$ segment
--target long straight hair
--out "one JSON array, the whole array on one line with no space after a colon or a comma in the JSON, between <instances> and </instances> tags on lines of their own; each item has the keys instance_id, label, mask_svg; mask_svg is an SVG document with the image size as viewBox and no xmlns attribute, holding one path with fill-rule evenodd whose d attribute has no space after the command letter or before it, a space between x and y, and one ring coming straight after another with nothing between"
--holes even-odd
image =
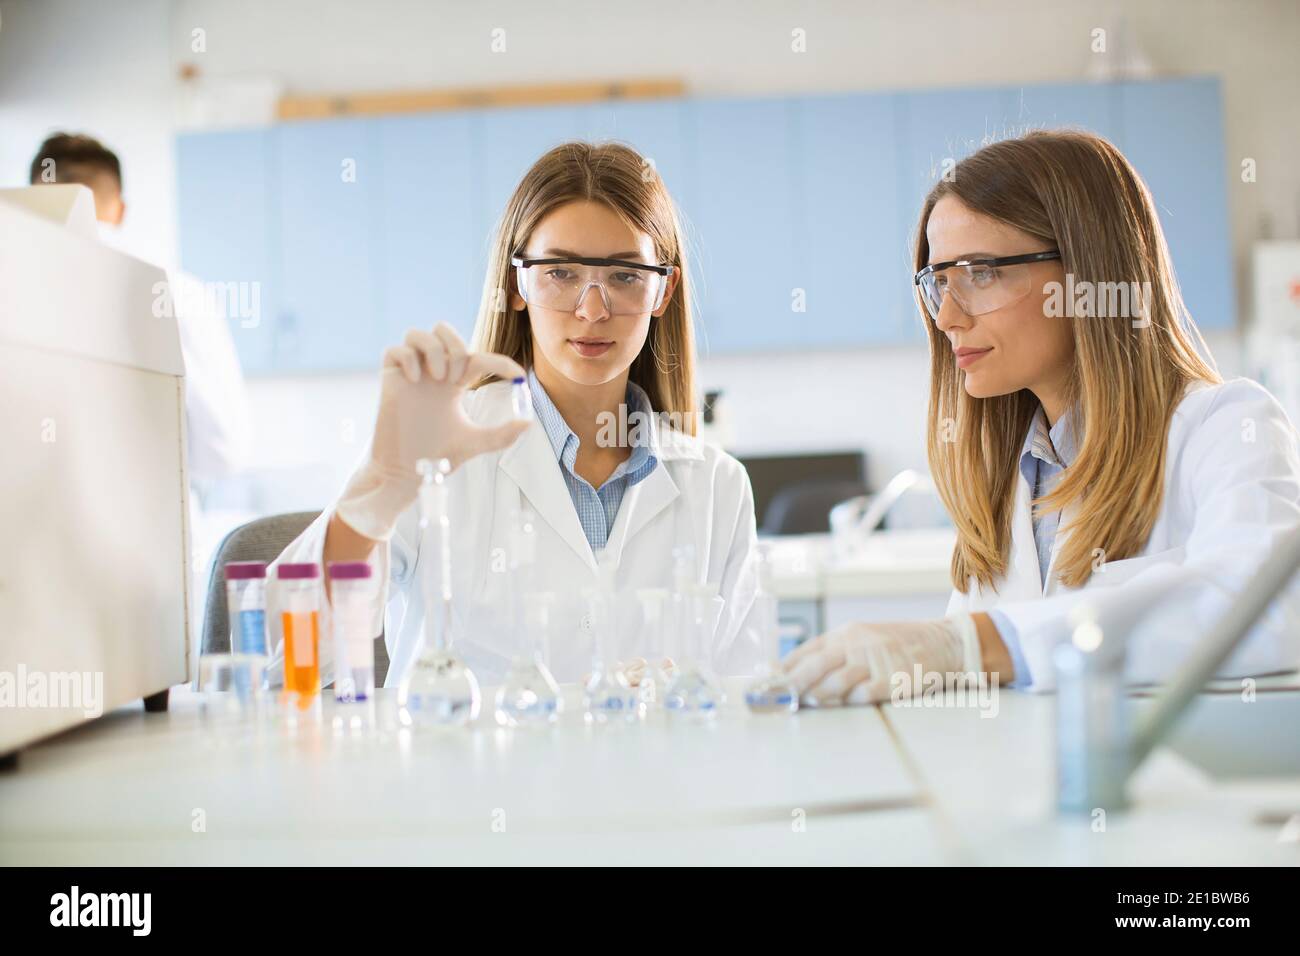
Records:
<instances>
[{"instance_id":1,"label":"long straight hair","mask_svg":"<svg viewBox=\"0 0 1300 956\"><path fill-rule=\"evenodd\" d=\"M936 202L950 195L972 210L1052 244L1060 251L1063 271L1079 283L1138 283L1129 289L1150 289L1142 298L1142 320L1134 323L1132 315L1052 319L1070 323L1076 353L1065 396L1078 417L1071 422L1080 441L1077 454L1052 493L1032 502L1040 512L1078 505L1054 565L1062 583L1075 588L1087 582L1098 561L1131 558L1145 545L1162 505L1169 420L1192 381L1219 382L1208 351L1183 302L1150 192L1118 148L1096 135L1073 131L1037 131L986 146L960 162L951 177L934 186L922 207L914 248L917 271L929 263L926 227ZM945 334L929 319L918 293L917 303L929 337L931 372L927 450L932 475L958 532L951 568L954 587L967 593L973 580L992 587L1008 570L1020 448L1039 403L1028 389L987 399L968 396Z\"/></svg>"},{"instance_id":2,"label":"long straight hair","mask_svg":"<svg viewBox=\"0 0 1300 956\"><path fill-rule=\"evenodd\" d=\"M647 392L654 412L671 413L675 426L694 435L696 431L695 348L686 256L676 208L654 165L626 145L615 143L594 144L574 141L550 149L527 171L507 204L494 236L474 337L474 349L506 354L525 367L532 367L532 339L527 308L515 311L510 300L517 291L510 257L523 249L539 222L553 210L569 202L586 200L603 203L635 230L651 237L659 264L674 266L680 279L663 315L652 317L646 343L630 367L629 378Z\"/></svg>"}]
</instances>

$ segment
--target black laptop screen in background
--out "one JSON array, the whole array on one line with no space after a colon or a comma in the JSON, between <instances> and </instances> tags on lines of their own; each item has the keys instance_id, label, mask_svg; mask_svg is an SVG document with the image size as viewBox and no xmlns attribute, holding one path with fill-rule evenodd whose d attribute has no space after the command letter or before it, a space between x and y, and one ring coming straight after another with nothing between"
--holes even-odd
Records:
<instances>
[{"instance_id":1,"label":"black laptop screen in background","mask_svg":"<svg viewBox=\"0 0 1300 956\"><path fill-rule=\"evenodd\" d=\"M865 455L860 451L761 456L739 456L748 472L755 497L755 510L760 534L794 534L827 532L829 528L828 514L831 507L840 501L867 493Z\"/></svg>"}]
</instances>

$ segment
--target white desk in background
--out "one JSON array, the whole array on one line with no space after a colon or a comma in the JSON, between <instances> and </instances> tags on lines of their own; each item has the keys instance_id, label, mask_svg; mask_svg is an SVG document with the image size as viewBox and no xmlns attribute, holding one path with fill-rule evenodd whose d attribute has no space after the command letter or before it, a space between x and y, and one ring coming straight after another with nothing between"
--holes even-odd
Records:
<instances>
[{"instance_id":1,"label":"white desk in background","mask_svg":"<svg viewBox=\"0 0 1300 956\"><path fill-rule=\"evenodd\" d=\"M1300 864L1300 842L1285 839L1285 821L1300 811L1300 776L1273 782L1215 783L1169 750L1159 751L1135 781L1135 808L1094 833L1088 820L1059 818L1053 813L1052 698L1003 692L995 719L970 708L848 708L763 717L746 713L733 682L728 707L711 726L654 723L588 728L575 705L553 729L538 733L498 729L486 708L475 729L431 734L398 733L391 718L377 717L378 733L359 737L333 719L345 712L326 697L319 723L301 725L295 733L262 725L211 725L192 694L174 691L171 712L157 716L129 708L23 752L17 769L0 777L0 863L96 864L249 863L909 864L978 863ZM1275 691L1255 706L1300 706L1300 691ZM382 691L377 712L392 713L393 693Z\"/></svg>"},{"instance_id":2,"label":"white desk in background","mask_svg":"<svg viewBox=\"0 0 1300 956\"><path fill-rule=\"evenodd\" d=\"M955 535L951 528L875 532L852 557L838 556L830 534L783 536L770 538L775 593L780 600L783 621L801 621L810 636L855 620L900 620L944 617L951 592L950 561Z\"/></svg>"}]
</instances>

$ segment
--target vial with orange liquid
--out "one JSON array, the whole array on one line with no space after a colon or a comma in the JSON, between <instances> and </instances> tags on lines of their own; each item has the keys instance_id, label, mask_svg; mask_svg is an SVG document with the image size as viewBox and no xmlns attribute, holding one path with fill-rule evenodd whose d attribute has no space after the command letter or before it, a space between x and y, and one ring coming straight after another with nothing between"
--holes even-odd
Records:
<instances>
[{"instance_id":1,"label":"vial with orange liquid","mask_svg":"<svg viewBox=\"0 0 1300 956\"><path fill-rule=\"evenodd\" d=\"M277 566L277 577L281 584L281 623L284 642L284 686L286 702L307 710L319 699L320 685L319 644L322 592L319 566L313 563L287 563Z\"/></svg>"}]
</instances>

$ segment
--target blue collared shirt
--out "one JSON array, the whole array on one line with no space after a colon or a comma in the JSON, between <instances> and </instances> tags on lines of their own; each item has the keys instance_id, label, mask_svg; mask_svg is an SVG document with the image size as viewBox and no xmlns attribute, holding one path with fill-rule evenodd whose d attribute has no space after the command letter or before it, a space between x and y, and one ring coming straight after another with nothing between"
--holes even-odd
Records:
<instances>
[{"instance_id":1,"label":"blue collared shirt","mask_svg":"<svg viewBox=\"0 0 1300 956\"><path fill-rule=\"evenodd\" d=\"M648 442L649 427L629 428L630 435L637 439L627 460L620 464L598 490L576 473L574 466L581 441L569 426L540 383L534 371L530 368L528 378L534 409L555 453L585 536L594 552L602 550L606 545L626 490L651 474L659 463ZM643 389L629 381L625 399L629 421L634 412L640 411L649 419L653 412L649 398Z\"/></svg>"},{"instance_id":2,"label":"blue collared shirt","mask_svg":"<svg viewBox=\"0 0 1300 956\"><path fill-rule=\"evenodd\" d=\"M1077 454L1077 441L1068 409L1049 430L1045 413L1040 405L1026 434L1019 460L1020 471L1031 489L1031 500L1045 496L1054 489L1062 473ZM1059 528L1060 510L1032 515L1032 524L1038 560L1041 586L1045 587L1055 538ZM1029 685L1030 677L1016 628L1004 613L994 609L988 612L1011 656L1016 677L1009 686L1015 687Z\"/></svg>"}]
</instances>

